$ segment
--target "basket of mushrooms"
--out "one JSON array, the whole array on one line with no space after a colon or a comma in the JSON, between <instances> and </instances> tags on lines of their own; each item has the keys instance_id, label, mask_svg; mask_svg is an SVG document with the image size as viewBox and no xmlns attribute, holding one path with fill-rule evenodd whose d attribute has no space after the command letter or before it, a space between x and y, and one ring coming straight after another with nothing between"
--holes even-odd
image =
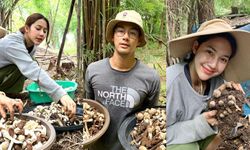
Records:
<instances>
[{"instance_id":1,"label":"basket of mushrooms","mask_svg":"<svg viewBox=\"0 0 250 150\"><path fill-rule=\"evenodd\" d=\"M145 110L138 112L124 120L118 132L118 137L122 145L125 150L138 150L136 149L143 150L165 150L166 148L166 114L165 107L157 107L153 108L146 108Z\"/></svg>"},{"instance_id":2,"label":"basket of mushrooms","mask_svg":"<svg viewBox=\"0 0 250 150\"><path fill-rule=\"evenodd\" d=\"M23 114L21 115L16 115L13 120L4 120L3 117L0 121L0 149L3 150L49 150L56 139L56 134L54 129L52 125L44 120L43 119L28 115L29 114Z\"/></svg>"},{"instance_id":3,"label":"basket of mushrooms","mask_svg":"<svg viewBox=\"0 0 250 150\"><path fill-rule=\"evenodd\" d=\"M94 100L86 99L84 99L82 100L83 104L83 111L84 109L83 118L83 146L87 148L88 147L96 142L107 130L109 126L110 122L110 116L108 110L102 105L98 102Z\"/></svg>"}]
</instances>

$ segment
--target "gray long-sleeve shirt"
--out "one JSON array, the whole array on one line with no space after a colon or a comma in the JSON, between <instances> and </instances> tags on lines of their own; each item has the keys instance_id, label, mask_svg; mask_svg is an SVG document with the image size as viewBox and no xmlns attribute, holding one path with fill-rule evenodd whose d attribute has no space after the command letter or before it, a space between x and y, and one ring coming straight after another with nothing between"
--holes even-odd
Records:
<instances>
[{"instance_id":1,"label":"gray long-sleeve shirt","mask_svg":"<svg viewBox=\"0 0 250 150\"><path fill-rule=\"evenodd\" d=\"M0 40L0 68L4 67L8 65L12 64L16 65L22 74L29 79L38 82L42 90L44 90L55 102L59 101L62 96L68 94L63 90L64 89L60 86L52 79L50 77L37 63L37 62L32 59L33 54L34 55L36 49L35 45L31 53L29 54L24 42L24 37L22 33L18 31L18 32L10 34L1 39Z\"/></svg>"},{"instance_id":2,"label":"gray long-sleeve shirt","mask_svg":"<svg viewBox=\"0 0 250 150\"><path fill-rule=\"evenodd\" d=\"M185 75L184 68L184 64L177 64L167 68L167 101L166 110L167 108L167 145L176 144L182 144L194 142L205 138L218 132L210 126L202 114L207 107L207 101L211 96L214 90L220 86L224 81L220 76L212 78L210 82L210 89L208 95L200 95L193 89Z\"/></svg>"}]
</instances>

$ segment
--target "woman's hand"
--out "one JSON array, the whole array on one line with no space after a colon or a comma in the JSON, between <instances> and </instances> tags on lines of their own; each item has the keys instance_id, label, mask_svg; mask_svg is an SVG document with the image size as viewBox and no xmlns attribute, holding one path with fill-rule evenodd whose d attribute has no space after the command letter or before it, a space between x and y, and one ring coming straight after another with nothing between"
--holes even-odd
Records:
<instances>
[{"instance_id":1,"label":"woman's hand","mask_svg":"<svg viewBox=\"0 0 250 150\"><path fill-rule=\"evenodd\" d=\"M14 118L14 114L16 110L20 113L22 112L23 108L23 102L19 99L13 99L9 98L6 96L2 94L0 94L0 113L3 118L6 118L6 109L10 114L10 119L13 120Z\"/></svg>"},{"instance_id":2,"label":"woman's hand","mask_svg":"<svg viewBox=\"0 0 250 150\"><path fill-rule=\"evenodd\" d=\"M209 125L210 124L212 126L218 125L218 122L216 118L215 117L215 116L217 112L216 110L211 110L213 111L204 112L203 115L207 121Z\"/></svg>"},{"instance_id":3,"label":"woman's hand","mask_svg":"<svg viewBox=\"0 0 250 150\"><path fill-rule=\"evenodd\" d=\"M69 95L64 95L60 100L60 101L64 107L64 109L65 111L70 113L69 117L73 117L71 116L75 115L76 111L76 104L71 98Z\"/></svg>"}]
</instances>

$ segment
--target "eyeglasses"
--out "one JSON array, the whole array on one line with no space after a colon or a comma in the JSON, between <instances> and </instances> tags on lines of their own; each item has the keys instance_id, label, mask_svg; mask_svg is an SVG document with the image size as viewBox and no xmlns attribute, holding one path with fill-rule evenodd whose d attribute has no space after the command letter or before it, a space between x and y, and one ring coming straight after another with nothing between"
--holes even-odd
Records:
<instances>
[{"instance_id":1,"label":"eyeglasses","mask_svg":"<svg viewBox=\"0 0 250 150\"><path fill-rule=\"evenodd\" d=\"M126 34L124 33L128 32L128 34L129 38L133 39L137 39L139 37L139 33L136 29L132 29L128 31L124 30L126 29L119 27L115 29L115 33L118 37L122 37Z\"/></svg>"}]
</instances>

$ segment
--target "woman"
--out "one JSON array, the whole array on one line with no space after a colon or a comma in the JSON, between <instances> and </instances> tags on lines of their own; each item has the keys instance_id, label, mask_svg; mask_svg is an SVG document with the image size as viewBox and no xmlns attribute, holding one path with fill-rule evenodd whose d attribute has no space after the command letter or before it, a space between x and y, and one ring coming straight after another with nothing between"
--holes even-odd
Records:
<instances>
[{"instance_id":1,"label":"woman","mask_svg":"<svg viewBox=\"0 0 250 150\"><path fill-rule=\"evenodd\" d=\"M49 23L47 18L42 15L38 13L34 13L28 17L24 25L18 32L10 34L1 39L0 40L0 90L7 93L17 93L22 91L25 79L27 78L37 82L40 86L42 90L49 94L52 99L56 102L60 101L66 110L71 112L72 115L75 114L76 109L76 105L74 101L70 97L62 87L61 87L52 79L49 76L45 71L38 66L37 62L32 59L38 45L46 38L47 41L49 30Z\"/></svg>"},{"instance_id":2,"label":"woman","mask_svg":"<svg viewBox=\"0 0 250 150\"><path fill-rule=\"evenodd\" d=\"M201 150L205 149L215 136L217 132L216 128L217 120L215 119L216 111L211 111L205 112L207 105L207 100L211 97L214 90L224 83L223 75L226 80L231 81L240 81L248 79L241 73L244 73L245 65L241 66L240 72L236 72L238 76L232 75L232 71L238 71L237 64L240 65L239 60L243 62L249 58L244 56L244 52L248 50L245 42L250 40L250 34L247 32L237 30L233 30L225 21L219 19L215 19L203 23L197 32L192 34L181 37L170 41L169 45L171 56L183 58L185 55L189 54L185 62L171 66L167 68L167 139L168 150ZM215 149L217 145L214 145L213 149Z\"/></svg>"}]
</instances>

